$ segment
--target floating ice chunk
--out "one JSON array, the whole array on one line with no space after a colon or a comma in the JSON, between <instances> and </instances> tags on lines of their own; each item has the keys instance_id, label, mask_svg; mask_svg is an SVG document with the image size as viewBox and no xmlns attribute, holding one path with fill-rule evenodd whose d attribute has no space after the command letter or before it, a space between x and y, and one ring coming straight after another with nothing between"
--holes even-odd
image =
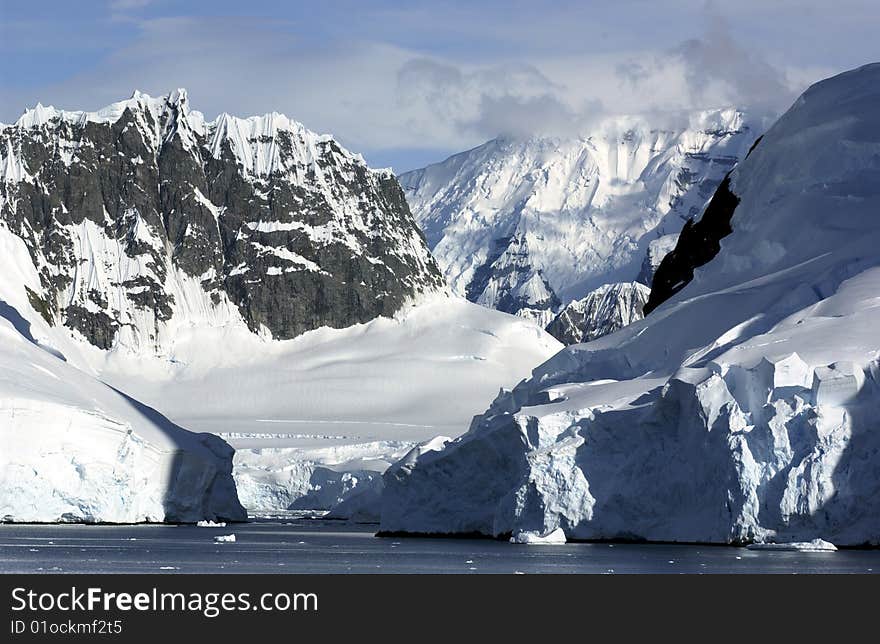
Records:
<instances>
[{"instance_id":1,"label":"floating ice chunk","mask_svg":"<svg viewBox=\"0 0 880 644\"><path fill-rule=\"evenodd\" d=\"M545 544L565 544L567 540L564 531L558 527L555 530L543 535L536 531L521 531L509 538L511 543L532 545Z\"/></svg>"},{"instance_id":2,"label":"floating ice chunk","mask_svg":"<svg viewBox=\"0 0 880 644\"><path fill-rule=\"evenodd\" d=\"M787 551L812 552L829 552L838 550L835 545L827 541L818 538L808 542L774 543L756 543L746 546L750 550L764 550Z\"/></svg>"},{"instance_id":3,"label":"floating ice chunk","mask_svg":"<svg viewBox=\"0 0 880 644\"><path fill-rule=\"evenodd\" d=\"M197 527L217 527L217 528L226 526L226 522L216 522L209 520L202 520L197 522Z\"/></svg>"},{"instance_id":4,"label":"floating ice chunk","mask_svg":"<svg viewBox=\"0 0 880 644\"><path fill-rule=\"evenodd\" d=\"M860 390L864 382L864 373L862 369L847 361L839 361L825 367L817 367L814 371L812 389L814 400L817 405L840 405L852 399Z\"/></svg>"},{"instance_id":5,"label":"floating ice chunk","mask_svg":"<svg viewBox=\"0 0 880 644\"><path fill-rule=\"evenodd\" d=\"M219 535L214 537L214 541L218 543L233 543L236 541L236 537L233 533L228 535Z\"/></svg>"}]
</instances>

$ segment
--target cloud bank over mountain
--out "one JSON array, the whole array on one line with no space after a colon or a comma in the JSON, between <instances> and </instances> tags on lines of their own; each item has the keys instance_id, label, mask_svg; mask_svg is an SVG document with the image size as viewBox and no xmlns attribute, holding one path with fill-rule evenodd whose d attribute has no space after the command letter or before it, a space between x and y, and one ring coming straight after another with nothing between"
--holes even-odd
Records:
<instances>
[{"instance_id":1,"label":"cloud bank over mountain","mask_svg":"<svg viewBox=\"0 0 880 644\"><path fill-rule=\"evenodd\" d=\"M75 10L50 1L36 9L9 2L3 10L0 122L12 122L37 95L59 106L99 106L138 88L160 94L168 87L187 86L211 119L223 108L241 114L265 112L268 106L282 109L313 129L335 133L347 146L364 151L372 164L391 162L402 171L498 135L565 134L589 128L602 113L669 113L726 105L780 110L814 78L864 62L870 55L878 19L871 3L845 0L832 10L814 2L739 3L735 9L700 1L675 3L674 8L631 2L554 4L552 12L540 3L415 4L405 8L382 2L361 6L347 1L315 9L309 14L257 0L245 8L228 1L217 2L210 17L195 14L183 4L142 0L118 0Z\"/></svg>"}]
</instances>

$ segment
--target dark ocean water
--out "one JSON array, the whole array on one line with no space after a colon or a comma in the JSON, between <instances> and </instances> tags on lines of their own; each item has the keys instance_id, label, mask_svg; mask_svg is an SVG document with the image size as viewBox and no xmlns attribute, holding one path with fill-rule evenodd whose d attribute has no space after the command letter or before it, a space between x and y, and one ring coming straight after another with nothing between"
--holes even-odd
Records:
<instances>
[{"instance_id":1,"label":"dark ocean water","mask_svg":"<svg viewBox=\"0 0 880 644\"><path fill-rule=\"evenodd\" d=\"M847 550L825 553L751 551L744 548L709 546L622 544L517 545L486 539L375 538L376 526L350 524L317 519L275 519L215 528L154 525L117 526L101 525L0 525L0 573L433 573L880 573L880 550ZM214 535L236 534L236 543L214 543Z\"/></svg>"}]
</instances>

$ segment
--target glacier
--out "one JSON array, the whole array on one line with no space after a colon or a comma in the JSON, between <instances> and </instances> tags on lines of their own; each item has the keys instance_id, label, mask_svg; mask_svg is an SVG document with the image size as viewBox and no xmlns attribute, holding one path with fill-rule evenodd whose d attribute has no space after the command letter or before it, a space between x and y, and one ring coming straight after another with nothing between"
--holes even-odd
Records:
<instances>
[{"instance_id":1,"label":"glacier","mask_svg":"<svg viewBox=\"0 0 880 644\"><path fill-rule=\"evenodd\" d=\"M809 88L729 174L728 190L734 197L729 233L720 238L716 255L692 266L693 275L644 319L601 339L563 349L510 392L502 392L460 438L386 473L380 527L388 533L482 533L487 535L550 534L560 528L569 540L617 539L722 543L798 543L821 539L837 545L880 544L880 342L880 258L876 251L880 237L880 114L880 64L873 64L822 81ZM675 252L686 259L689 249L678 242Z\"/></svg>"},{"instance_id":2,"label":"glacier","mask_svg":"<svg viewBox=\"0 0 880 644\"><path fill-rule=\"evenodd\" d=\"M238 500L232 476L233 448L215 435L189 433L151 409L74 368L21 335L6 319L0 319L0 443L0 520L19 522L195 522L201 520L245 520L246 514Z\"/></svg>"}]
</instances>

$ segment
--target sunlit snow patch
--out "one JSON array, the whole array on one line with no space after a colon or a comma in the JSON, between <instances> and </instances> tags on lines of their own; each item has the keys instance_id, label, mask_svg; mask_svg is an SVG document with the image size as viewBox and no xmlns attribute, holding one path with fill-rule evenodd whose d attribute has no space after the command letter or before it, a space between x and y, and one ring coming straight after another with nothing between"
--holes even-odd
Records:
<instances>
[{"instance_id":1,"label":"sunlit snow patch","mask_svg":"<svg viewBox=\"0 0 880 644\"><path fill-rule=\"evenodd\" d=\"M827 541L818 538L808 542L774 543L756 543L746 546L750 550L796 551L799 552L830 552L838 550L835 545Z\"/></svg>"},{"instance_id":2,"label":"sunlit snow patch","mask_svg":"<svg viewBox=\"0 0 880 644\"><path fill-rule=\"evenodd\" d=\"M556 544L565 544L567 540L563 529L558 527L545 535L534 531L527 531L519 532L510 538L510 543L533 545Z\"/></svg>"}]
</instances>

